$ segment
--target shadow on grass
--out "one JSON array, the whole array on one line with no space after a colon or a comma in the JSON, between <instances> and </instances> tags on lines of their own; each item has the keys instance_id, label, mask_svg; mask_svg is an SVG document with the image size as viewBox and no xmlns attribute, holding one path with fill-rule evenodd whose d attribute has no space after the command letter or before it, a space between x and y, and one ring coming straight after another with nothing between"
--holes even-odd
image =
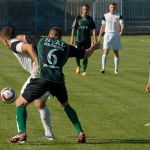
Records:
<instances>
[{"instance_id":1,"label":"shadow on grass","mask_svg":"<svg viewBox=\"0 0 150 150\"><path fill-rule=\"evenodd\" d=\"M88 138L87 140L87 144L150 144L150 139L100 139Z\"/></svg>"},{"instance_id":2,"label":"shadow on grass","mask_svg":"<svg viewBox=\"0 0 150 150\"><path fill-rule=\"evenodd\" d=\"M103 139L91 138L87 138L87 143L85 144L150 144L150 139ZM77 140L57 140L53 141L30 141L25 145L42 145L40 146L44 145L42 146L47 145L58 145L73 144L77 144Z\"/></svg>"}]
</instances>

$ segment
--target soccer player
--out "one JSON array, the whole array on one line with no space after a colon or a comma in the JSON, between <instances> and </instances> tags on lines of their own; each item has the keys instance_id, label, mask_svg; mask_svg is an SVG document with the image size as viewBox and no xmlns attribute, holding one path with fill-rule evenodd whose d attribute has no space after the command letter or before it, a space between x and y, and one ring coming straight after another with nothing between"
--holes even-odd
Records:
<instances>
[{"instance_id":1,"label":"soccer player","mask_svg":"<svg viewBox=\"0 0 150 150\"><path fill-rule=\"evenodd\" d=\"M0 31L1 33L1 39L5 45L7 45L17 58L21 65L25 70L31 74L23 86L21 90L21 94L23 93L25 88L30 81L31 77L34 77L35 65L35 63L33 59L36 55L36 43L40 40L39 36L38 38L36 38L32 36L18 35L16 38L13 30L9 27L5 27ZM40 113L40 117L45 131L45 139L52 140L53 140L53 137L51 129L51 122L50 118L51 118L50 112L47 106L46 105L46 101L47 99L50 95L49 91L45 92L38 100L35 100L35 105L38 109ZM18 127L18 133L20 129ZM18 122L18 121L19 117L17 120L17 124ZM20 42L20 41L24 41L25 42ZM19 111L16 113L20 113ZM33 46L34 48L34 49L32 48ZM25 113L24 115L26 115ZM30 44L27 44L28 43ZM33 55L35 56L32 56Z\"/></svg>"},{"instance_id":2,"label":"soccer player","mask_svg":"<svg viewBox=\"0 0 150 150\"><path fill-rule=\"evenodd\" d=\"M146 87L146 91L149 92L150 92L150 68L149 70L149 75L148 82Z\"/></svg>"},{"instance_id":3,"label":"soccer player","mask_svg":"<svg viewBox=\"0 0 150 150\"><path fill-rule=\"evenodd\" d=\"M88 15L89 9L89 5L85 4L83 4L81 8L82 14L76 17L73 23L72 28L70 44L73 45L74 43L74 35L75 37L75 44L78 49L83 50L84 50L90 47L91 45L91 31L93 36L93 41L96 42L96 35L95 24L93 20L93 18ZM85 76L86 76L86 70L88 62L88 59L86 58L83 59L82 74L80 75ZM77 67L76 70L76 74L80 74L80 69L81 67L80 62L80 58L76 58Z\"/></svg>"},{"instance_id":4,"label":"soccer player","mask_svg":"<svg viewBox=\"0 0 150 150\"><path fill-rule=\"evenodd\" d=\"M62 34L60 29L56 27L54 27L50 29L49 34L47 38L42 38L39 43L38 47L39 69L37 73L36 78L32 78L29 83L26 87L23 93L16 101L16 110L20 112L16 114L17 118L21 118L18 121L18 125L21 130L20 130L18 134L10 139L10 141L15 143L19 142L22 143L26 142L27 137L26 128L26 118L24 115L26 112L26 106L36 99L40 97L44 92L48 91L54 96L57 98L72 123L77 131L78 135L78 143L85 143L86 141L85 135L80 123L77 115L75 111L71 106L68 101L67 89L66 88L64 79L63 68L69 57L71 57L86 58L90 56L97 47L98 49L98 43L93 44L89 49L83 50L79 50L74 47L63 42L61 39Z\"/></svg>"},{"instance_id":5,"label":"soccer player","mask_svg":"<svg viewBox=\"0 0 150 150\"><path fill-rule=\"evenodd\" d=\"M110 49L114 50L113 51L114 57L114 63L115 67L114 72L116 74L118 74L119 62L119 50L121 49L121 45L120 36L122 36L124 31L124 25L122 15L116 13L116 3L112 3L110 4L109 5L109 12L105 14L102 20L102 24L100 30L99 37L99 41L100 41L103 34L105 32L104 36L103 47L104 51L102 57L102 68L101 73L105 73L106 67L107 57Z\"/></svg>"}]
</instances>

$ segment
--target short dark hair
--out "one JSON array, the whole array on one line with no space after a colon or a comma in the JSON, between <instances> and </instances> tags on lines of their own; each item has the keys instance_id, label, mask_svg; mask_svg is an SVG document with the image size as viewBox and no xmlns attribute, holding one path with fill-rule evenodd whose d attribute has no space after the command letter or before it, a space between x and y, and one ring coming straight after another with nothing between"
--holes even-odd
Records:
<instances>
[{"instance_id":1,"label":"short dark hair","mask_svg":"<svg viewBox=\"0 0 150 150\"><path fill-rule=\"evenodd\" d=\"M59 38L63 37L62 36L62 32L60 28L56 27L52 27L49 31L49 34L51 30L52 31L53 30L57 32L58 39Z\"/></svg>"},{"instance_id":2,"label":"short dark hair","mask_svg":"<svg viewBox=\"0 0 150 150\"><path fill-rule=\"evenodd\" d=\"M4 38L11 39L15 37L15 33L13 29L10 27L3 27L0 31L0 37Z\"/></svg>"},{"instance_id":3,"label":"short dark hair","mask_svg":"<svg viewBox=\"0 0 150 150\"><path fill-rule=\"evenodd\" d=\"M111 2L109 5L109 6L112 5L116 7L118 5L114 2Z\"/></svg>"},{"instance_id":4,"label":"short dark hair","mask_svg":"<svg viewBox=\"0 0 150 150\"><path fill-rule=\"evenodd\" d=\"M83 3L81 7L82 7L86 6L89 10L90 6L88 4L84 3Z\"/></svg>"}]
</instances>

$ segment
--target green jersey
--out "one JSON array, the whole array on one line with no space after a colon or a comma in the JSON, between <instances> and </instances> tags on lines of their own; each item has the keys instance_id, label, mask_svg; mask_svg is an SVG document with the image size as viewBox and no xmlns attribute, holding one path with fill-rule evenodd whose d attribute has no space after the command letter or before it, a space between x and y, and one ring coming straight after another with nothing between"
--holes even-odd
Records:
<instances>
[{"instance_id":1,"label":"green jersey","mask_svg":"<svg viewBox=\"0 0 150 150\"><path fill-rule=\"evenodd\" d=\"M60 40L56 39L42 38L39 43L38 46L38 51L39 65L39 71L37 75L37 77L43 78L49 80L56 82L60 82L64 80L64 76L62 70L63 65L65 64L68 58L68 51L69 53L68 45L64 43Z\"/></svg>"},{"instance_id":2,"label":"green jersey","mask_svg":"<svg viewBox=\"0 0 150 150\"><path fill-rule=\"evenodd\" d=\"M87 17L83 17L80 15L76 18L75 19L75 20L72 26L73 29L74 27L75 31L75 41L82 42L91 42L91 30L95 29L95 24L92 17L88 16Z\"/></svg>"},{"instance_id":3,"label":"green jersey","mask_svg":"<svg viewBox=\"0 0 150 150\"><path fill-rule=\"evenodd\" d=\"M37 50L39 63L39 70L37 74L37 78L42 78L50 81L57 82L64 82L63 66L64 66L67 61L69 57L74 57L83 58L85 53L84 51L79 53L80 50L79 50L72 46L65 43L59 39L53 38L43 38L39 41Z\"/></svg>"}]
</instances>

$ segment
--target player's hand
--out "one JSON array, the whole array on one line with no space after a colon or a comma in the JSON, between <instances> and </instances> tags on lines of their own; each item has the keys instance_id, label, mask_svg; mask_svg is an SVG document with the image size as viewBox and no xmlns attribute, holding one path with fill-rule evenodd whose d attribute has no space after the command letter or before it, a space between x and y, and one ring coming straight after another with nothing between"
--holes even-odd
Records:
<instances>
[{"instance_id":1,"label":"player's hand","mask_svg":"<svg viewBox=\"0 0 150 150\"><path fill-rule=\"evenodd\" d=\"M123 36L123 32L120 32L119 35L122 36Z\"/></svg>"},{"instance_id":2,"label":"player's hand","mask_svg":"<svg viewBox=\"0 0 150 150\"><path fill-rule=\"evenodd\" d=\"M74 42L72 41L70 41L70 45L74 45Z\"/></svg>"},{"instance_id":3,"label":"player's hand","mask_svg":"<svg viewBox=\"0 0 150 150\"><path fill-rule=\"evenodd\" d=\"M34 71L34 76L36 77L37 74L39 70L39 65L36 65L36 67Z\"/></svg>"},{"instance_id":4,"label":"player's hand","mask_svg":"<svg viewBox=\"0 0 150 150\"><path fill-rule=\"evenodd\" d=\"M0 103L2 100L2 98L0 93ZM0 92L1 93L1 90Z\"/></svg>"},{"instance_id":5,"label":"player's hand","mask_svg":"<svg viewBox=\"0 0 150 150\"><path fill-rule=\"evenodd\" d=\"M96 42L92 41L91 47L93 48L91 49L95 49L93 50L100 48L101 43L100 42Z\"/></svg>"},{"instance_id":6,"label":"player's hand","mask_svg":"<svg viewBox=\"0 0 150 150\"><path fill-rule=\"evenodd\" d=\"M150 84L147 84L146 89L147 92L150 92Z\"/></svg>"}]
</instances>

